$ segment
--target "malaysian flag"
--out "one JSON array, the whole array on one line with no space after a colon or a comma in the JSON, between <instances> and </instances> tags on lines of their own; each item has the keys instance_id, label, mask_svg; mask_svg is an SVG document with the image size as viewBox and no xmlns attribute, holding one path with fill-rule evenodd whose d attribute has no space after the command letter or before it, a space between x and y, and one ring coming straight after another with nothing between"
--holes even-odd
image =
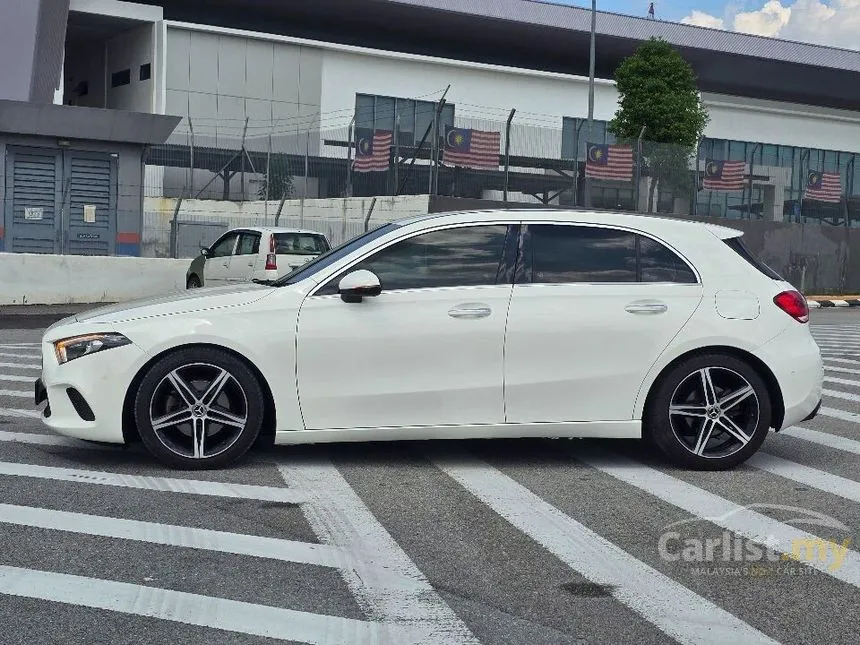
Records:
<instances>
[{"instance_id":1,"label":"malaysian flag","mask_svg":"<svg viewBox=\"0 0 860 645\"><path fill-rule=\"evenodd\" d=\"M633 174L633 151L631 146L624 145L598 144L588 143L585 170L585 176L598 179L605 179L631 181Z\"/></svg>"},{"instance_id":2,"label":"malaysian flag","mask_svg":"<svg viewBox=\"0 0 860 645\"><path fill-rule=\"evenodd\" d=\"M744 183L745 161L728 161L706 160L705 167L703 185L703 190L724 191L739 191L744 189Z\"/></svg>"},{"instance_id":3,"label":"malaysian flag","mask_svg":"<svg viewBox=\"0 0 860 645\"><path fill-rule=\"evenodd\" d=\"M500 163L500 147L501 137L500 132L483 131L446 126L443 154L443 162L450 165L480 169L498 170Z\"/></svg>"},{"instance_id":4,"label":"malaysian flag","mask_svg":"<svg viewBox=\"0 0 860 645\"><path fill-rule=\"evenodd\" d=\"M390 151L393 140L393 133L389 131L362 129L356 129L356 155L353 168L356 172L388 171L390 160Z\"/></svg>"},{"instance_id":5,"label":"malaysian flag","mask_svg":"<svg viewBox=\"0 0 860 645\"><path fill-rule=\"evenodd\" d=\"M828 172L810 171L807 176L807 184L804 197L807 199L835 203L841 202L841 191L842 193L840 174L837 172Z\"/></svg>"}]
</instances>

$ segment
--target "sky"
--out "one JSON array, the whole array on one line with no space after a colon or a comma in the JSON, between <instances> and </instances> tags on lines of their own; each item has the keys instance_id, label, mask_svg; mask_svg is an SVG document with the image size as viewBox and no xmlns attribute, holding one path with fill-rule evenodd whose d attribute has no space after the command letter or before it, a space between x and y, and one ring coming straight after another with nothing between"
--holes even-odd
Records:
<instances>
[{"instance_id":1,"label":"sky","mask_svg":"<svg viewBox=\"0 0 860 645\"><path fill-rule=\"evenodd\" d=\"M860 0L655 0L655 17L659 20L685 23L739 32L856 50L860 50ZM636 16L646 17L650 0L597 0L597 9ZM591 7L589 0L554 0L577 6Z\"/></svg>"}]
</instances>

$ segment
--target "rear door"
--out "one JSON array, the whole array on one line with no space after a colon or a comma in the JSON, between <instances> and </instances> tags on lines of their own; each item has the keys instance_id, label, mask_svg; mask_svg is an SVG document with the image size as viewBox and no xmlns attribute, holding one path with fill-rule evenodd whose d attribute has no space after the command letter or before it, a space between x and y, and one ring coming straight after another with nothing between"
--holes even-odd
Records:
<instances>
[{"instance_id":1,"label":"rear door","mask_svg":"<svg viewBox=\"0 0 860 645\"><path fill-rule=\"evenodd\" d=\"M204 266L204 286L220 286L227 284L232 257L238 240L238 233L234 231L225 234L211 246L206 258Z\"/></svg>"},{"instance_id":2,"label":"rear door","mask_svg":"<svg viewBox=\"0 0 860 645\"><path fill-rule=\"evenodd\" d=\"M531 224L525 229L522 264L513 292L507 327L505 354L505 387L506 421L516 423L581 421L630 421L638 390L649 368L689 319L702 299L702 287L696 274L678 254L656 240L626 230L570 224Z\"/></svg>"},{"instance_id":3,"label":"rear door","mask_svg":"<svg viewBox=\"0 0 860 645\"><path fill-rule=\"evenodd\" d=\"M259 259L259 252L261 237L261 233L252 231L243 231L239 233L238 242L234 253L228 268L227 280L230 282L247 282L251 280L256 265Z\"/></svg>"}]
</instances>

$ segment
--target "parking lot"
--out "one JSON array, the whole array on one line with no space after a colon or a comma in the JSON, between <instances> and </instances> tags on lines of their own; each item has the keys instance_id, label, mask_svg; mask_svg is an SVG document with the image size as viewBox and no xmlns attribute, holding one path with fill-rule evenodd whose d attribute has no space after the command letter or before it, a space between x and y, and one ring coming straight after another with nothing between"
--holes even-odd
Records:
<instances>
[{"instance_id":1,"label":"parking lot","mask_svg":"<svg viewBox=\"0 0 860 645\"><path fill-rule=\"evenodd\" d=\"M293 642L354 645L366 643L425 644L786 643L856 644L860 626L860 478L860 313L857 309L813 310L812 328L826 362L824 405L818 418L769 437L759 454L734 472L700 473L669 468L639 442L573 440L423 442L259 448L233 469L190 473L163 469L138 446L127 449L88 444L56 436L43 427L32 404L33 381L39 373L38 341L48 320L23 317L0 328L0 617L3 644L182 642L187 644Z\"/></svg>"}]
</instances>

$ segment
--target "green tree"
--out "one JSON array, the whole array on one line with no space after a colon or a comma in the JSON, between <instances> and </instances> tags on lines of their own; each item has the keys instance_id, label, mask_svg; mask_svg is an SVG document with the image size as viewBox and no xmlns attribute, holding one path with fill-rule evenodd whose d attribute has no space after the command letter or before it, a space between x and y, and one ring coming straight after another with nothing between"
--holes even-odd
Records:
<instances>
[{"instance_id":1,"label":"green tree","mask_svg":"<svg viewBox=\"0 0 860 645\"><path fill-rule=\"evenodd\" d=\"M707 112L701 103L696 76L692 68L672 46L663 40L652 37L621 63L616 71L615 78L619 95L619 108L607 128L621 142L634 144L645 126L641 166L652 178L648 198L647 212L652 212L655 189L660 185L670 190L681 191L690 189L693 176L690 171L690 159L696 148L709 119Z\"/></svg>"},{"instance_id":2,"label":"green tree","mask_svg":"<svg viewBox=\"0 0 860 645\"><path fill-rule=\"evenodd\" d=\"M281 155L277 156L273 156L269 169L269 177L267 182L265 178L261 182L257 196L261 199L270 200L279 200L283 198L289 198L293 196L295 186L294 185L292 169L289 162Z\"/></svg>"}]
</instances>

